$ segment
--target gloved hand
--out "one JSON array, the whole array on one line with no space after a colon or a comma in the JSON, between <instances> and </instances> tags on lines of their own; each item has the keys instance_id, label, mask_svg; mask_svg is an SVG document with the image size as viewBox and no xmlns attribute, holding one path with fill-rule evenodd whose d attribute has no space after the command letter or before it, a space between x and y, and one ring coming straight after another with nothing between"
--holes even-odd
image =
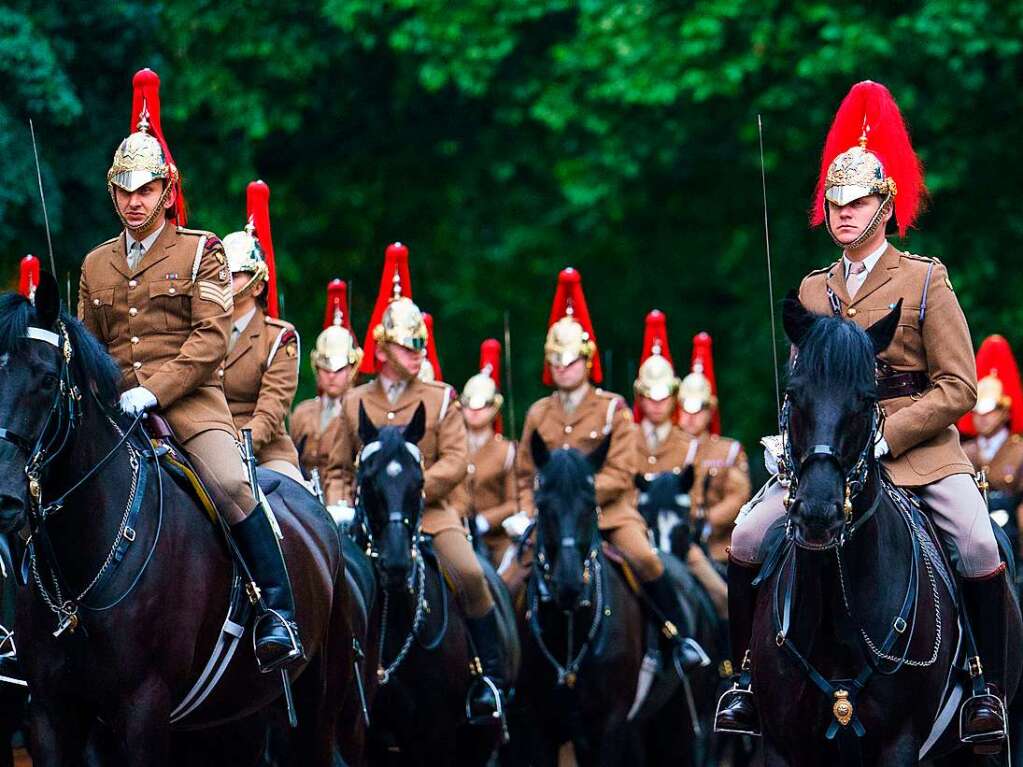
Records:
<instances>
[{"instance_id":1,"label":"gloved hand","mask_svg":"<svg viewBox=\"0 0 1023 767\"><path fill-rule=\"evenodd\" d=\"M119 404L122 411L126 414L133 417L158 405L157 399L153 393L144 387L139 386L131 389L123 393L120 398Z\"/></svg>"},{"instance_id":2,"label":"gloved hand","mask_svg":"<svg viewBox=\"0 0 1023 767\"><path fill-rule=\"evenodd\" d=\"M888 454L890 451L889 447L885 439L882 436L879 441L875 443L874 454L875 459L879 459Z\"/></svg>"},{"instance_id":3,"label":"gloved hand","mask_svg":"<svg viewBox=\"0 0 1023 767\"><path fill-rule=\"evenodd\" d=\"M507 534L513 538L520 538L529 526L532 520L526 513L521 511L502 521L502 526Z\"/></svg>"},{"instance_id":4,"label":"gloved hand","mask_svg":"<svg viewBox=\"0 0 1023 767\"><path fill-rule=\"evenodd\" d=\"M478 513L475 517L475 523L477 534L482 536L491 530L491 526L488 520Z\"/></svg>"},{"instance_id":5,"label":"gloved hand","mask_svg":"<svg viewBox=\"0 0 1023 767\"><path fill-rule=\"evenodd\" d=\"M333 504L326 507L331 516L337 525L349 524L354 520L355 514L354 508L344 501Z\"/></svg>"},{"instance_id":6,"label":"gloved hand","mask_svg":"<svg viewBox=\"0 0 1023 767\"><path fill-rule=\"evenodd\" d=\"M779 473L779 463L784 451L783 442L781 435L770 435L762 438L760 442L764 449L764 458L765 468L769 474L773 476Z\"/></svg>"}]
</instances>

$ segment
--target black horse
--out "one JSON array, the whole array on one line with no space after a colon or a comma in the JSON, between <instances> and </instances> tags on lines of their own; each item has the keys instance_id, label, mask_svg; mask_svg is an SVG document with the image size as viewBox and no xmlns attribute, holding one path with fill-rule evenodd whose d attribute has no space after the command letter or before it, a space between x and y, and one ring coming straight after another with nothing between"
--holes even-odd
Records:
<instances>
[{"instance_id":1,"label":"black horse","mask_svg":"<svg viewBox=\"0 0 1023 767\"><path fill-rule=\"evenodd\" d=\"M523 663L516 692L510 759L540 767L557 764L562 744L572 743L578 765L619 765L626 760L628 714L633 705L645 649L645 616L636 596L604 555L598 527L594 477L605 461L611 438L607 438L587 456L571 448L550 451L537 431L529 444L537 470L535 501L537 511L535 557L526 586L524 610L520 613L520 631L523 638Z\"/></svg>"},{"instance_id":2,"label":"black horse","mask_svg":"<svg viewBox=\"0 0 1023 767\"><path fill-rule=\"evenodd\" d=\"M156 448L139 428L140 418L130 422L116 408L120 374L111 359L79 322L61 310L55 280L45 274L32 302L17 294L0 295L0 531L26 530L32 535L24 565L27 584L18 594L16 625L20 658L31 688L30 716L34 764L45 767L80 763L86 741L101 729L109 734L113 764L156 767L169 763L172 713L203 673L215 645L225 649L239 630L225 622L231 590L238 585L224 539L195 499L164 466ZM345 584L336 528L323 509L300 486L270 472L263 479L280 524L308 660L293 671L300 728L294 736L296 763L329 766L333 754L336 702L350 674L351 637L345 619ZM258 673L247 628L217 686L193 712L179 719L178 728L199 728L235 722L251 730L250 720L282 695L281 677Z\"/></svg>"},{"instance_id":3,"label":"black horse","mask_svg":"<svg viewBox=\"0 0 1023 767\"><path fill-rule=\"evenodd\" d=\"M356 535L361 535L371 564L355 561L352 568L374 573L376 598L369 603L365 642L364 684L369 711L368 746L362 754L342 748L349 760L356 763L418 765L485 765L502 741L503 727L500 721L471 725L467 720L467 700L472 686L483 682L469 670L475 654L462 609L453 596L420 529L423 501L424 472L417 444L424 435L426 415L421 403L406 427L386 426L377 430L360 406L359 435L363 445L357 467ZM510 603L496 575L490 579L499 614L506 626L505 639L509 642L507 679L514 679L519 656Z\"/></svg>"},{"instance_id":4,"label":"black horse","mask_svg":"<svg viewBox=\"0 0 1023 767\"><path fill-rule=\"evenodd\" d=\"M782 430L787 450L783 463L790 480L786 534L764 563L752 636L752 682L761 710L766 765L818 765L837 761L898 767L918 764L923 748L937 736L931 733L943 709L948 682L959 683L953 666L960 638L951 587L943 579L943 564L922 517L885 476L873 452L881 421L875 379L875 356L891 343L899 318L901 306L865 331L844 319L811 315L791 293L784 309L785 331L797 349L782 410ZM954 716L930 754L958 746L958 719ZM1020 672L1018 652L1013 654L1006 675L1008 698L1014 695ZM1019 647L1020 621L1018 607L1013 603L1010 646ZM963 752L963 764L973 756Z\"/></svg>"}]
</instances>

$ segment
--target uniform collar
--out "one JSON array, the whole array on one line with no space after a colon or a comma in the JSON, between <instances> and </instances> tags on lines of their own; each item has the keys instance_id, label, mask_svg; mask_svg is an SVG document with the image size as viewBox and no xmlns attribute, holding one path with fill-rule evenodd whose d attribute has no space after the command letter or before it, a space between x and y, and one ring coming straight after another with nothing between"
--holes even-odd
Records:
<instances>
[{"instance_id":1,"label":"uniform collar","mask_svg":"<svg viewBox=\"0 0 1023 767\"><path fill-rule=\"evenodd\" d=\"M881 243L877 249L864 258L862 262L866 268L867 274L869 274L880 259L889 245L887 239L883 239ZM845 279L848 279L849 271L853 262L848 257L844 252L842 258Z\"/></svg>"},{"instance_id":2,"label":"uniform collar","mask_svg":"<svg viewBox=\"0 0 1023 767\"><path fill-rule=\"evenodd\" d=\"M587 381L573 391L557 390L557 396L565 413L569 415L573 414L585 398L589 391L590 387Z\"/></svg>"},{"instance_id":3,"label":"uniform collar","mask_svg":"<svg viewBox=\"0 0 1023 767\"><path fill-rule=\"evenodd\" d=\"M143 257L148 253L162 232L166 225L166 220L153 232L141 241L143 252ZM126 249L130 251L132 244L140 241L127 230L124 230L125 236Z\"/></svg>"},{"instance_id":4,"label":"uniform collar","mask_svg":"<svg viewBox=\"0 0 1023 767\"><path fill-rule=\"evenodd\" d=\"M398 403L408 388L410 382L399 380L393 380L381 374L376 378L379 384L380 390L392 407Z\"/></svg>"},{"instance_id":5,"label":"uniform collar","mask_svg":"<svg viewBox=\"0 0 1023 767\"><path fill-rule=\"evenodd\" d=\"M253 308L237 319L233 323L233 328L240 334L244 332L255 315L258 308L258 306L253 306Z\"/></svg>"},{"instance_id":6,"label":"uniform collar","mask_svg":"<svg viewBox=\"0 0 1023 767\"><path fill-rule=\"evenodd\" d=\"M494 436L494 431L492 427L488 427L478 432L469 431L467 434L468 446L470 454L475 454L491 440Z\"/></svg>"},{"instance_id":7,"label":"uniform collar","mask_svg":"<svg viewBox=\"0 0 1023 767\"><path fill-rule=\"evenodd\" d=\"M665 443L670 435L672 427L672 422L668 420L658 426L648 419L645 418L640 422L647 445L650 450L655 450Z\"/></svg>"},{"instance_id":8,"label":"uniform collar","mask_svg":"<svg viewBox=\"0 0 1023 767\"><path fill-rule=\"evenodd\" d=\"M985 463L991 462L1005 443L1009 436L1009 431L1008 427L1003 427L990 437L978 436L978 446L981 456Z\"/></svg>"}]
</instances>

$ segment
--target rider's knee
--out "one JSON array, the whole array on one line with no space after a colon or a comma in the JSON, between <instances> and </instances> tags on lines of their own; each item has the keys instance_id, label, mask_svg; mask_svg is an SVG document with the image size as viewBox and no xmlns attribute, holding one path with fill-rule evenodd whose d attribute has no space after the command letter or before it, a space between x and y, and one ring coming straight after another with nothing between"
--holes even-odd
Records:
<instances>
[{"instance_id":1,"label":"rider's knee","mask_svg":"<svg viewBox=\"0 0 1023 767\"><path fill-rule=\"evenodd\" d=\"M664 572L664 565L659 556L653 548L648 545L634 552L629 552L627 557L639 580L643 582L648 582L658 579Z\"/></svg>"},{"instance_id":2,"label":"rider's knee","mask_svg":"<svg viewBox=\"0 0 1023 767\"><path fill-rule=\"evenodd\" d=\"M968 578L982 578L990 576L1002 566L999 547L993 533L989 529L982 531L987 534L976 534L972 536L966 552L960 552L961 566L964 576Z\"/></svg>"},{"instance_id":3,"label":"rider's knee","mask_svg":"<svg viewBox=\"0 0 1023 767\"><path fill-rule=\"evenodd\" d=\"M751 563L758 562L762 537L754 525L740 525L733 528L729 549L730 556L742 562Z\"/></svg>"}]
</instances>

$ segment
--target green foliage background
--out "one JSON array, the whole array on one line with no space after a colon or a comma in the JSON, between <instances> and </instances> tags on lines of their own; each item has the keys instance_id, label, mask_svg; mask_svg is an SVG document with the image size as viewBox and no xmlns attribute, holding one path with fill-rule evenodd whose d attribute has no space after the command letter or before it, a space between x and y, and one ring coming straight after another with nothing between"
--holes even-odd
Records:
<instances>
[{"instance_id":1,"label":"green foliage background","mask_svg":"<svg viewBox=\"0 0 1023 767\"><path fill-rule=\"evenodd\" d=\"M186 181L193 225L225 234L244 224L244 185L256 176L268 181L285 312L311 346L321 320L324 285L335 274L354 286L353 313L360 333L368 320L386 244L398 238L411 246L415 299L434 314L444 375L458 386L472 373L481 339L502 333L503 312L511 312L517 416L540 394L541 346L557 271L568 264L580 268L602 348L611 358L609 387L629 393L646 311L657 306L667 313L676 357L687 359L691 335L704 328L714 336L725 429L750 444L773 427L774 408L756 118L763 116L775 284L779 293L837 255L825 234L807 230L807 212L824 136L837 104L853 82L869 77L887 83L901 104L928 172L931 206L904 246L946 261L976 337L1001 331L1019 346L1021 272L1015 251L1023 231L1018 209L1023 3L989 0L853 3L705 0L687 3L544 0L164 0L9 0L0 10L0 241L12 280L21 254L46 252L26 118L36 121L59 271L76 285L78 263L88 248L118 231L103 179L113 150L128 128L131 76L144 65L161 73L165 131ZM311 371L304 367L302 394L312 390Z\"/></svg>"}]
</instances>

